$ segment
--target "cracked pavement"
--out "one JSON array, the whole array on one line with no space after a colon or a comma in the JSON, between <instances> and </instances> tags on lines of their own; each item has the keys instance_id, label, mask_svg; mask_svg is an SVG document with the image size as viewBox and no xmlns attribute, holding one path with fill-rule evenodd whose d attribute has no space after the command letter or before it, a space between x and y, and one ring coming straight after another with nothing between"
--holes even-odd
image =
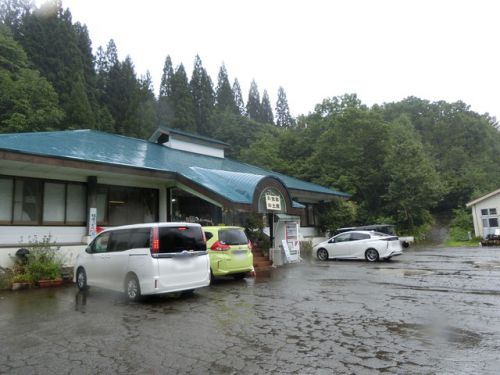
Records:
<instances>
[{"instance_id":1,"label":"cracked pavement","mask_svg":"<svg viewBox=\"0 0 500 375\"><path fill-rule=\"evenodd\" d=\"M119 293L93 288L83 294L71 285L59 288L0 293L0 373L11 374L271 374L473 374L497 374L500 368L500 249L490 248L452 249L415 247L389 262L337 261L320 262L311 258L272 271L271 275L238 281L222 279L190 296L172 295L150 298L140 303L130 303Z\"/></svg>"}]
</instances>

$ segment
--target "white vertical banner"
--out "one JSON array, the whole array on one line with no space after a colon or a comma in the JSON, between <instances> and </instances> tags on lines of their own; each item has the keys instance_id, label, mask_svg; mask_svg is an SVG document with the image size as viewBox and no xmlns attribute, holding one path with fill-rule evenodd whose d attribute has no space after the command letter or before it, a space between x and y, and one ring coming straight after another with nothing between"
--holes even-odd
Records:
<instances>
[{"instance_id":1,"label":"white vertical banner","mask_svg":"<svg viewBox=\"0 0 500 375\"><path fill-rule=\"evenodd\" d=\"M92 238L94 238L96 236L97 224L97 209L95 208L90 208L89 211L89 216L88 235Z\"/></svg>"}]
</instances>

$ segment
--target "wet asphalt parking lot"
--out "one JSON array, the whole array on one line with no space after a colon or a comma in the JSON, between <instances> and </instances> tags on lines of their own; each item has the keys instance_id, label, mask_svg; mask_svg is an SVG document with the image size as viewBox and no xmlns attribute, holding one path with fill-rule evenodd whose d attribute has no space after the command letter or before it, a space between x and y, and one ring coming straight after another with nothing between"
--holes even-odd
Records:
<instances>
[{"instance_id":1,"label":"wet asphalt parking lot","mask_svg":"<svg viewBox=\"0 0 500 375\"><path fill-rule=\"evenodd\" d=\"M82 294L72 285L59 288L0 293L0 373L13 374L307 374L500 374L500 248L413 248L391 261L372 264L361 261L334 261L322 262L306 257L302 263L290 265L272 271L271 275L237 281L222 280L189 296L172 295L148 299L140 303L128 303L121 294L93 288Z\"/></svg>"}]
</instances>

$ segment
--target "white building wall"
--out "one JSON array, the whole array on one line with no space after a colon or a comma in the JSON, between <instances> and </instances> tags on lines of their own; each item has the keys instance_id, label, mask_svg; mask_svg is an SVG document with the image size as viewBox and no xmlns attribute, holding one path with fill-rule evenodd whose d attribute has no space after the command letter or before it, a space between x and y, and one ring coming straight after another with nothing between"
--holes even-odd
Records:
<instances>
[{"instance_id":1,"label":"white building wall","mask_svg":"<svg viewBox=\"0 0 500 375\"><path fill-rule=\"evenodd\" d=\"M484 236L484 230L481 211L483 209L487 209L496 208L497 212L496 217L500 219L500 193L491 197L485 199L475 204L471 207L472 211L474 226L474 231L476 236Z\"/></svg>"},{"instance_id":2,"label":"white building wall","mask_svg":"<svg viewBox=\"0 0 500 375\"><path fill-rule=\"evenodd\" d=\"M77 252L86 247L86 227L59 227L55 226L51 227L41 226L0 226L0 262L0 266L5 267L9 267L13 264L17 250L24 247L28 247L29 243L36 240L40 241L45 237L50 236L50 242L56 242L61 248L61 254L65 266L72 266Z\"/></svg>"},{"instance_id":3,"label":"white building wall","mask_svg":"<svg viewBox=\"0 0 500 375\"><path fill-rule=\"evenodd\" d=\"M224 149L220 149L208 146L193 143L175 139L171 136L169 141L164 144L166 146L174 149L187 151L190 152L221 158L224 158Z\"/></svg>"}]
</instances>

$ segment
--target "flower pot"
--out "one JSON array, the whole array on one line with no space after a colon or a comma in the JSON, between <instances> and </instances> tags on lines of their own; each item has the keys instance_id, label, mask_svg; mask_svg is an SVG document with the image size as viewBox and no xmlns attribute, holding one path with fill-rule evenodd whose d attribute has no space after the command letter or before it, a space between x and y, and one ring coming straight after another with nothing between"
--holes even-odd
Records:
<instances>
[{"instance_id":1,"label":"flower pot","mask_svg":"<svg viewBox=\"0 0 500 375\"><path fill-rule=\"evenodd\" d=\"M61 279L55 279L51 280L40 280L36 283L40 287L49 287L58 286L62 285L63 280Z\"/></svg>"}]
</instances>

